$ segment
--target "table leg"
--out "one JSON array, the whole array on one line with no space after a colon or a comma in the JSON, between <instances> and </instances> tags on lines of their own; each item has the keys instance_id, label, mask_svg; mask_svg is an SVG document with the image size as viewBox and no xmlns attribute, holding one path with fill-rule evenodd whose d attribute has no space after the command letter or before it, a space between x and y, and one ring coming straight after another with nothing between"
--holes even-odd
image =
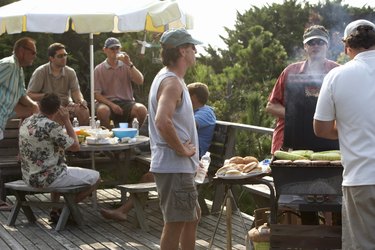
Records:
<instances>
[{"instance_id":1,"label":"table leg","mask_svg":"<svg viewBox=\"0 0 375 250\"><path fill-rule=\"evenodd\" d=\"M97 192L96 190L92 192L92 198L91 196L92 204L93 208L96 209L97 209L98 205L97 204ZM91 151L91 165L93 170L95 170L96 169L95 164L95 152L93 151Z\"/></svg>"},{"instance_id":2,"label":"table leg","mask_svg":"<svg viewBox=\"0 0 375 250\"><path fill-rule=\"evenodd\" d=\"M227 236L226 234L227 242L227 250L231 250L232 248L232 200L229 194L226 199L226 218ZM230 190L227 192L231 192L231 190Z\"/></svg>"},{"instance_id":3,"label":"table leg","mask_svg":"<svg viewBox=\"0 0 375 250\"><path fill-rule=\"evenodd\" d=\"M208 249L212 249L211 248L213 244L214 239L216 235L217 231L220 221L221 218L223 214L225 203L227 196L228 195L227 190L226 190L224 198L224 203L223 201L222 206L220 212L215 228L213 235L212 235Z\"/></svg>"}]
</instances>

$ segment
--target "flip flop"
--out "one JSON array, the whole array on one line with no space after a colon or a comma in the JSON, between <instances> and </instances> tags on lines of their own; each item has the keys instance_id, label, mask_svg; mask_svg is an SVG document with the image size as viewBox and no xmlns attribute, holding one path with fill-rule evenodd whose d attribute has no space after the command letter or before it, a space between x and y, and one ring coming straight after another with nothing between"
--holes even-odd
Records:
<instances>
[{"instance_id":1,"label":"flip flop","mask_svg":"<svg viewBox=\"0 0 375 250\"><path fill-rule=\"evenodd\" d=\"M13 206L4 201L0 200L0 211L11 211L11 210Z\"/></svg>"}]
</instances>

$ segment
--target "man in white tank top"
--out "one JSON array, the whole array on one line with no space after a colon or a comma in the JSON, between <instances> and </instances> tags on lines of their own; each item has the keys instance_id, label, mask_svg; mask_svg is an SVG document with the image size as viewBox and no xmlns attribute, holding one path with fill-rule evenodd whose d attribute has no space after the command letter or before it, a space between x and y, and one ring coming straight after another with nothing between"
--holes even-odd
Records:
<instances>
[{"instance_id":1,"label":"man in white tank top","mask_svg":"<svg viewBox=\"0 0 375 250\"><path fill-rule=\"evenodd\" d=\"M187 69L195 64L196 45L202 43L192 38L190 34L184 29L165 31L160 40L162 47L161 58L165 66L156 76L151 87L149 97L149 131L152 157L150 171L154 175L160 200L160 204L164 221L164 227L160 242L160 249L178 249L180 243L182 249L195 249L196 230L200 216L200 209L197 199L198 195L194 181L194 177L199 163L198 152L198 139L192 104L187 87L183 79Z\"/></svg>"}]
</instances>

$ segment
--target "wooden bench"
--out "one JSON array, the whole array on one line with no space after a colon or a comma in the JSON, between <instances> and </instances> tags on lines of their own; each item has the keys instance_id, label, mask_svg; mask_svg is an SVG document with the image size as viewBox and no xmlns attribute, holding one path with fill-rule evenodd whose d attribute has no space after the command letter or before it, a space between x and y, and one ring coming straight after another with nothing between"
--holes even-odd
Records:
<instances>
[{"instance_id":1,"label":"wooden bench","mask_svg":"<svg viewBox=\"0 0 375 250\"><path fill-rule=\"evenodd\" d=\"M156 183L154 182L150 182L146 183L138 183L134 184L118 185L117 187L121 192L121 201L122 203L126 202L127 193L130 193L129 198L133 199L134 208L135 210L138 224L141 228L143 231L148 232L149 228L148 224L146 220L146 216L143 208L144 204L142 202L142 194L147 193L151 191L156 191Z\"/></svg>"},{"instance_id":2,"label":"wooden bench","mask_svg":"<svg viewBox=\"0 0 375 250\"><path fill-rule=\"evenodd\" d=\"M4 184L9 181L21 178L21 168L20 163L18 158L19 150L18 142L19 134L20 119L9 119L4 130L4 139L0 141L0 199L5 201L7 193Z\"/></svg>"},{"instance_id":3,"label":"wooden bench","mask_svg":"<svg viewBox=\"0 0 375 250\"><path fill-rule=\"evenodd\" d=\"M25 184L23 180L16 181L5 183L5 187L12 191L16 197L16 201L14 205L8 218L7 224L10 226L14 226L19 212L22 207L22 209L29 222L35 223L36 219L32 210L30 206L40 206L44 205L53 206L63 205L63 208L57 224L55 228L56 232L64 229L68 219L70 213L78 226L83 224L83 218L80 212L78 205L74 200L77 193L81 192L89 188L89 185L72 186L61 188L35 188ZM55 203L50 201L31 201L26 199L26 196L41 193L50 193L55 192L61 193L64 198L64 202Z\"/></svg>"},{"instance_id":4,"label":"wooden bench","mask_svg":"<svg viewBox=\"0 0 375 250\"><path fill-rule=\"evenodd\" d=\"M224 160L233 156L234 148L234 135L232 132L231 127L223 124L217 123L215 127L214 135L209 150L211 154L211 163L208 171L208 175L203 184L198 185L198 190L199 194L198 199L202 212L202 215L206 215L210 213L204 197L200 191L203 189L204 184L208 184L211 183L212 179L215 174L217 169L223 166ZM139 183L137 184L132 184L118 185L117 188L121 190L122 201L124 201L127 193L134 198L134 203L139 224L143 230L147 231L148 227L145 219L146 217L138 194L147 193L151 191L156 191L156 183ZM212 212L220 211L220 206L224 196L224 186L215 187L214 199ZM135 161L138 163L149 167L151 162L151 152L143 152L143 153L135 157Z\"/></svg>"}]
</instances>

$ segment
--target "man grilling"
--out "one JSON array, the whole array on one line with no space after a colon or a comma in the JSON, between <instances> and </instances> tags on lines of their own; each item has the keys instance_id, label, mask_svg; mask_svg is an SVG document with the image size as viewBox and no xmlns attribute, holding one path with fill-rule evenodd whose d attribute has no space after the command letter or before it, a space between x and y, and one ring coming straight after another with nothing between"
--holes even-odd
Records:
<instances>
[{"instance_id":1,"label":"man grilling","mask_svg":"<svg viewBox=\"0 0 375 250\"><path fill-rule=\"evenodd\" d=\"M294 63L287 66L279 76L273 89L268 99L266 111L277 118L277 123L273 133L271 154L280 149L288 150L288 148L301 149L321 150L324 148L313 148L324 145L328 142L322 143L313 133L312 123L315 106L321 84L325 75L332 69L340 65L326 58L329 42L329 34L325 27L318 25L313 25L305 30L303 37L304 50L307 56L306 60ZM316 212L301 212L301 216L302 224L319 224L319 219ZM329 141L326 149L332 146Z\"/></svg>"}]
</instances>

